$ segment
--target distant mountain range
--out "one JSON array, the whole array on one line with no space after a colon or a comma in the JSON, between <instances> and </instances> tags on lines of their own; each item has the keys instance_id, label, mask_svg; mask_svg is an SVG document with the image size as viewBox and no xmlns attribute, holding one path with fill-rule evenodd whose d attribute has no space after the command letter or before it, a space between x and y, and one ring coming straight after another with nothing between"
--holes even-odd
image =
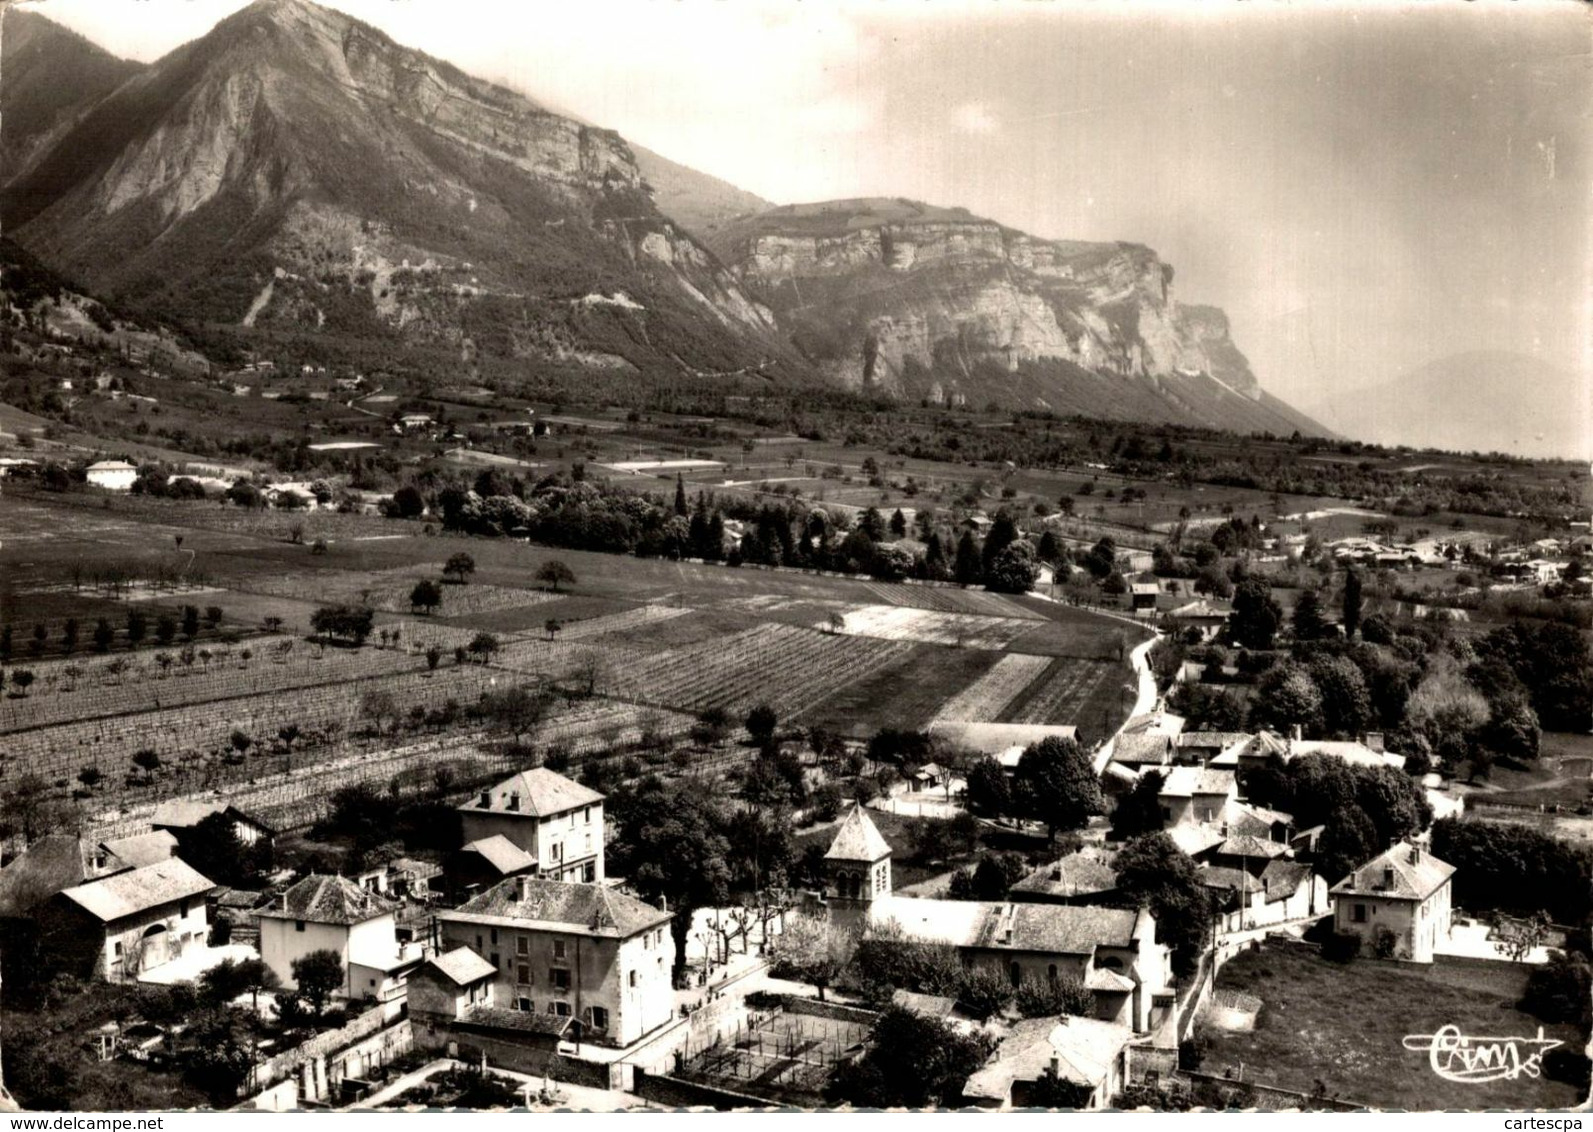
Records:
<instances>
[{"instance_id":1,"label":"distant mountain range","mask_svg":"<svg viewBox=\"0 0 1593 1132\"><path fill-rule=\"evenodd\" d=\"M486 357L531 371L642 381L726 376L787 387L824 383L895 397L1283 433L1327 431L1262 390L1218 310L1177 301L1172 268L1142 246L1042 240L958 210L891 199L780 207L403 46L360 21L302 0L261 0L148 66L122 61L32 12L8 13L3 75L6 232L46 263L141 317L292 341L306 350L318 339L428 345L471 365Z\"/></svg>"},{"instance_id":2,"label":"distant mountain range","mask_svg":"<svg viewBox=\"0 0 1593 1132\"><path fill-rule=\"evenodd\" d=\"M1377 443L1543 457L1593 459L1593 383L1531 356L1506 352L1480 351L1452 355L1429 363L1389 381L1331 398L1325 405L1335 425L1347 433Z\"/></svg>"}]
</instances>

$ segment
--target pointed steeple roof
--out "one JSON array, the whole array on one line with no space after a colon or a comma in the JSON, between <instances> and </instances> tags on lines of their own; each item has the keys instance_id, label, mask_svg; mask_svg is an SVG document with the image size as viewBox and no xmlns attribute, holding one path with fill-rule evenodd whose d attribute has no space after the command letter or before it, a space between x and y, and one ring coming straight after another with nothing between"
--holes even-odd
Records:
<instances>
[{"instance_id":1,"label":"pointed steeple roof","mask_svg":"<svg viewBox=\"0 0 1593 1132\"><path fill-rule=\"evenodd\" d=\"M840 824L835 837L825 856L825 860L857 861L873 863L891 855L891 848L860 804L855 806Z\"/></svg>"}]
</instances>

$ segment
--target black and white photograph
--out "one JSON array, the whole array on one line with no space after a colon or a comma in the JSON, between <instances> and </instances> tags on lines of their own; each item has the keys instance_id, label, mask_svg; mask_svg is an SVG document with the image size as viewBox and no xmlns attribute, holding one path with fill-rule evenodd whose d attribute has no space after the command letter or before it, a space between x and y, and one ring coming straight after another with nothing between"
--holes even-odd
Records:
<instances>
[{"instance_id":1,"label":"black and white photograph","mask_svg":"<svg viewBox=\"0 0 1593 1132\"><path fill-rule=\"evenodd\" d=\"M426 1114L929 1110L1187 1113L1581 1113L1593 1099L1593 8L1574 0L1126 0L0 0L0 1121L15 1129L187 1130L190 1112Z\"/></svg>"}]
</instances>

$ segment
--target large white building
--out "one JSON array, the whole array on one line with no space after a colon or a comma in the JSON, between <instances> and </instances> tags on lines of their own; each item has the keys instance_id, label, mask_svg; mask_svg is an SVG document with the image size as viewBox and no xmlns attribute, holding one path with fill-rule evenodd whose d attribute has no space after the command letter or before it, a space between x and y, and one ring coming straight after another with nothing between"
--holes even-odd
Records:
<instances>
[{"instance_id":1,"label":"large white building","mask_svg":"<svg viewBox=\"0 0 1593 1132\"><path fill-rule=\"evenodd\" d=\"M424 959L423 949L417 944L401 944L397 938L396 919L399 904L344 877L312 874L289 888L274 903L258 912L261 958L287 988L296 988L292 963L315 951L332 951L338 955L346 973L341 993L352 999L371 998L387 1002L402 993L406 975Z\"/></svg>"}]
</instances>

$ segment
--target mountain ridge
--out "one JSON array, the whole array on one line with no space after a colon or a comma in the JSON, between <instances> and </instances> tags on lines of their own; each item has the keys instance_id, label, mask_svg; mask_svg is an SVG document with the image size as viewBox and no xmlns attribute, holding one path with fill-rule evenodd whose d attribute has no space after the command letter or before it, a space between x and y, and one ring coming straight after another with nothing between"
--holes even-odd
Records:
<instances>
[{"instance_id":1,"label":"mountain ridge","mask_svg":"<svg viewBox=\"0 0 1593 1132\"><path fill-rule=\"evenodd\" d=\"M259 0L152 63L94 87L2 191L8 230L49 264L147 317L313 341L317 336L451 349L470 371L488 359L578 381L583 372L654 379L732 375L798 387L819 382L893 397L1042 409L1259 431L1327 431L1262 391L1218 310L1171 299L1172 269L1143 245L1042 240L967 212L885 197L767 208L760 198L631 144L615 132L554 112L534 97L468 75L344 14L301 0ZM843 270L814 272L820 242L847 261ZM824 292L819 303L794 301L796 289ZM851 228L824 233L843 212Z\"/></svg>"}]
</instances>

